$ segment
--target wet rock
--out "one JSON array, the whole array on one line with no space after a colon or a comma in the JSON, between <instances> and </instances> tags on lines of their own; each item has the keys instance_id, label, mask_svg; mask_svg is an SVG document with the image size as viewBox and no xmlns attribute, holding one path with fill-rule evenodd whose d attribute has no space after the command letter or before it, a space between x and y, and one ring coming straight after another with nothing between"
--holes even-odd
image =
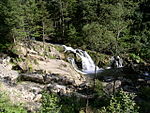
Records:
<instances>
[{"instance_id":1,"label":"wet rock","mask_svg":"<svg viewBox=\"0 0 150 113\"><path fill-rule=\"evenodd\" d=\"M122 82L120 80L116 80L114 85L114 81L107 83L106 84L105 89L104 89L107 94L113 93L114 89L116 92L120 87L121 89Z\"/></svg>"},{"instance_id":2,"label":"wet rock","mask_svg":"<svg viewBox=\"0 0 150 113\"><path fill-rule=\"evenodd\" d=\"M120 80L116 80L115 83L115 88L119 88L121 86L122 82Z\"/></svg>"},{"instance_id":3,"label":"wet rock","mask_svg":"<svg viewBox=\"0 0 150 113\"><path fill-rule=\"evenodd\" d=\"M150 80L147 80L147 84L150 85Z\"/></svg>"},{"instance_id":4,"label":"wet rock","mask_svg":"<svg viewBox=\"0 0 150 113\"><path fill-rule=\"evenodd\" d=\"M135 87L131 86L125 85L123 88L124 91L131 92L133 93L134 91L134 93L138 91L137 90Z\"/></svg>"},{"instance_id":5,"label":"wet rock","mask_svg":"<svg viewBox=\"0 0 150 113\"><path fill-rule=\"evenodd\" d=\"M134 85L132 80L124 78L122 81L122 85L126 85L133 86Z\"/></svg>"},{"instance_id":6,"label":"wet rock","mask_svg":"<svg viewBox=\"0 0 150 113\"><path fill-rule=\"evenodd\" d=\"M114 80L114 77L112 76L104 76L103 79L105 82L110 82Z\"/></svg>"},{"instance_id":7,"label":"wet rock","mask_svg":"<svg viewBox=\"0 0 150 113\"><path fill-rule=\"evenodd\" d=\"M136 81L142 82L146 81L145 80L141 78L140 78Z\"/></svg>"}]
</instances>

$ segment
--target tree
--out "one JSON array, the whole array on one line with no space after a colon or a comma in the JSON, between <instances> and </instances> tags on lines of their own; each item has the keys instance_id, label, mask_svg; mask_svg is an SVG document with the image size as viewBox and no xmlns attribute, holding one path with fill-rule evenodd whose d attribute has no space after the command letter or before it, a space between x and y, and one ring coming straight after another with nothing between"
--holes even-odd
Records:
<instances>
[{"instance_id":1,"label":"tree","mask_svg":"<svg viewBox=\"0 0 150 113\"><path fill-rule=\"evenodd\" d=\"M110 47L112 47L111 45L115 40L113 32L109 31L106 27L104 27L101 25L97 23L93 23L89 24L86 24L83 28L84 37L85 43L89 49L101 52L111 51L109 50L113 48Z\"/></svg>"},{"instance_id":2,"label":"tree","mask_svg":"<svg viewBox=\"0 0 150 113\"><path fill-rule=\"evenodd\" d=\"M114 36L116 39L115 43L112 45L114 48L114 50L112 50L113 54L113 55L117 55L121 52L123 51L118 49L121 48L120 43L122 43L122 38L128 35L129 35L130 27L128 27L132 24L132 20L131 18L137 6L138 5L131 0L123 1L125 0L121 1L113 0L115 1L110 1L104 2L100 5L101 15L99 15L103 18L100 18L100 22L102 25L107 27L109 31L112 31L114 35Z\"/></svg>"},{"instance_id":3,"label":"tree","mask_svg":"<svg viewBox=\"0 0 150 113\"><path fill-rule=\"evenodd\" d=\"M150 1L146 0L140 0L139 2L139 6L136 11L134 15L134 23L132 27L132 31L131 31L134 37L134 42L130 44L132 44L134 48L133 49L135 54L143 58L148 61L149 61L150 55L149 57L150 50L149 46L150 42L150 34L149 30L150 32L149 25L150 27L149 21L150 15L149 17L150 11L149 12L150 5Z\"/></svg>"},{"instance_id":4,"label":"tree","mask_svg":"<svg viewBox=\"0 0 150 113\"><path fill-rule=\"evenodd\" d=\"M37 15L38 13L38 17L37 20L38 18L38 23L37 24L39 27L39 31L40 37L38 37L38 38L42 37L43 43L43 48L45 52L45 41L46 37L52 36L54 31L52 24L53 24L50 18L49 12L47 11L46 6L46 2L42 0L38 1L40 2L37 2L37 6L38 10Z\"/></svg>"},{"instance_id":5,"label":"tree","mask_svg":"<svg viewBox=\"0 0 150 113\"><path fill-rule=\"evenodd\" d=\"M4 28L0 28L1 29L1 33L2 37L6 39L6 42L11 42L15 41L15 37L17 36L17 29L21 27L20 26L22 23L22 19L20 15L21 15L22 11L21 7L20 6L20 1L18 0L10 1L12 0L5 0L7 1L2 1L0 2L1 8L1 18L2 16L1 23L0 23L3 27Z\"/></svg>"},{"instance_id":6,"label":"tree","mask_svg":"<svg viewBox=\"0 0 150 113\"><path fill-rule=\"evenodd\" d=\"M47 9L49 12L51 20L52 18L54 28L55 30L55 37L57 37L53 40L56 41L61 41L65 42L67 40L66 36L67 38L67 31L69 27L70 17L69 13L69 9L71 6L71 4L76 0L55 0L53 1L49 1L47 7L49 8Z\"/></svg>"}]
</instances>

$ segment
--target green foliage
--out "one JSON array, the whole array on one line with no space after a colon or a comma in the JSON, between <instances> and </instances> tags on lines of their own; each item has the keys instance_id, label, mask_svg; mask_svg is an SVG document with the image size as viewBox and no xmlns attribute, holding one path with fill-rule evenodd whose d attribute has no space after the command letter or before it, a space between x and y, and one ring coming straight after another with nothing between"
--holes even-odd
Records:
<instances>
[{"instance_id":1,"label":"green foliage","mask_svg":"<svg viewBox=\"0 0 150 113\"><path fill-rule=\"evenodd\" d=\"M114 36L114 35L111 31L107 31L107 28L105 28L101 25L100 25L97 23L90 23L92 24L88 24L83 27L83 31L85 36L83 37L85 37L85 41L88 41L86 42L89 49L90 48L92 50L100 51L102 52L104 50L109 50L110 48L110 44L114 42L115 41Z\"/></svg>"},{"instance_id":2,"label":"green foliage","mask_svg":"<svg viewBox=\"0 0 150 113\"><path fill-rule=\"evenodd\" d=\"M52 59L56 59L56 56L50 55L48 55L48 58Z\"/></svg>"},{"instance_id":3,"label":"green foliage","mask_svg":"<svg viewBox=\"0 0 150 113\"><path fill-rule=\"evenodd\" d=\"M40 113L59 113L61 108L59 105L59 98L54 94L49 94L48 92L44 92L42 95L42 107L40 111Z\"/></svg>"},{"instance_id":4,"label":"green foliage","mask_svg":"<svg viewBox=\"0 0 150 113\"><path fill-rule=\"evenodd\" d=\"M62 52L64 51L64 48L61 46L54 46L57 51Z\"/></svg>"},{"instance_id":5,"label":"green foliage","mask_svg":"<svg viewBox=\"0 0 150 113\"><path fill-rule=\"evenodd\" d=\"M11 46L12 48L12 44L11 43L9 44L10 43L6 44L1 44L0 42L0 52L4 52L5 50L5 53L7 49L8 50Z\"/></svg>"},{"instance_id":6,"label":"green foliage","mask_svg":"<svg viewBox=\"0 0 150 113\"><path fill-rule=\"evenodd\" d=\"M113 95L110 101L110 103L107 107L103 107L100 111L99 109L99 113L138 113L138 107L137 107L135 102L133 100L134 96L133 94L129 94L125 92L122 90L116 95L114 97Z\"/></svg>"},{"instance_id":7,"label":"green foliage","mask_svg":"<svg viewBox=\"0 0 150 113\"><path fill-rule=\"evenodd\" d=\"M1 92L0 95L0 112L3 113L27 113L27 111L20 105L13 105L8 98L7 96L6 98L6 94Z\"/></svg>"},{"instance_id":8,"label":"green foliage","mask_svg":"<svg viewBox=\"0 0 150 113\"><path fill-rule=\"evenodd\" d=\"M69 45L80 47L111 55L117 55L121 53L132 53L140 57L149 62L150 44L149 14L149 10L150 3L148 0L144 1L126 0L105 0L95 0L97 1L89 0L54 0L50 1L24 0L0 0L0 33L1 37L0 42L2 44L13 43L23 40L27 47L29 39L36 39L46 41L44 40L49 40L53 42L60 43L66 43ZM2 45L0 48L4 48Z\"/></svg>"},{"instance_id":9,"label":"green foliage","mask_svg":"<svg viewBox=\"0 0 150 113\"><path fill-rule=\"evenodd\" d=\"M109 56L108 55L97 52L88 50L87 51L95 63L100 67L106 66L110 63Z\"/></svg>"},{"instance_id":10,"label":"green foliage","mask_svg":"<svg viewBox=\"0 0 150 113\"><path fill-rule=\"evenodd\" d=\"M98 96L102 97L103 95L104 97L104 92L102 82L96 79L95 82L95 90Z\"/></svg>"},{"instance_id":11,"label":"green foliage","mask_svg":"<svg viewBox=\"0 0 150 113\"><path fill-rule=\"evenodd\" d=\"M130 59L131 59L136 62L138 63L143 62L144 62L140 57L134 54L129 54Z\"/></svg>"},{"instance_id":12,"label":"green foliage","mask_svg":"<svg viewBox=\"0 0 150 113\"><path fill-rule=\"evenodd\" d=\"M85 99L81 99L73 95L69 97L62 96L64 97L61 97L61 106L62 104L61 112L64 113L76 113L80 111L80 110L86 106L86 100Z\"/></svg>"},{"instance_id":13,"label":"green foliage","mask_svg":"<svg viewBox=\"0 0 150 113\"><path fill-rule=\"evenodd\" d=\"M69 44L71 44L75 45L78 44L76 45L81 45L83 42L82 38L79 36L78 37L78 33L76 29L73 25L70 25L70 26L67 32L68 37L67 40ZM75 44L74 43L74 42L78 42Z\"/></svg>"},{"instance_id":14,"label":"green foliage","mask_svg":"<svg viewBox=\"0 0 150 113\"><path fill-rule=\"evenodd\" d=\"M106 65L108 60L108 55L117 55L121 53L129 54L130 59L138 63L144 62L145 61L150 62L150 25L149 18L150 0L94 0L42 0L0 0L0 52L6 52L14 44L19 41L25 42L26 47L30 45L31 39L43 40L43 45L44 45L45 40L47 40L58 43L64 43L76 47L80 47L86 50L90 50L89 52L96 64L98 64L100 67ZM113 109L120 113L119 109L126 111L127 104L124 100L128 100L129 95L121 92L120 97L112 97L111 104L108 108L107 106L105 111L111 111ZM65 99L69 101L69 102L63 105L64 112L77 112L81 106L77 102L73 103L75 99ZM102 90L101 84L97 80L96 90L99 95L103 95ZM149 99L148 93L149 89L145 88L141 91L145 98ZM50 106L47 101L44 109L48 110ZM12 52L18 55L19 54L15 49L11 49ZM32 65L27 62L29 68L32 72ZM42 98L56 98L51 96L46 95L46 96ZM59 52L63 51L62 48L56 47ZM125 108L122 108L120 102L124 103ZM17 63L23 59L16 59ZM130 99L128 104L132 107ZM46 55L51 58L55 58L56 57ZM56 100L51 99L54 104ZM44 49L45 50L44 46L39 47ZM123 100L119 100L122 96ZM124 95L128 95L125 99ZM99 52L103 54L99 54Z\"/></svg>"}]
</instances>

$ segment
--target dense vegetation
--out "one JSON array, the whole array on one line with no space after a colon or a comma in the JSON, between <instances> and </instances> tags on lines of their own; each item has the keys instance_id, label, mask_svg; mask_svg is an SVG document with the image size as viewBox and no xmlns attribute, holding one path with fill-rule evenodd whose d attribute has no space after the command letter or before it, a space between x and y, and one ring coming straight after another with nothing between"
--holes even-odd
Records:
<instances>
[{"instance_id":1,"label":"dense vegetation","mask_svg":"<svg viewBox=\"0 0 150 113\"><path fill-rule=\"evenodd\" d=\"M72 46L76 46L111 55L115 55L127 53L132 53L132 55L140 57L149 62L150 54L150 38L149 26L150 0L137 0L139 1L131 0L12 0L0 0L0 36L1 34L0 43L0 49L5 48L18 41L22 41L27 42L31 39L43 40L44 41L46 40L55 43L60 43L71 44Z\"/></svg>"}]
</instances>

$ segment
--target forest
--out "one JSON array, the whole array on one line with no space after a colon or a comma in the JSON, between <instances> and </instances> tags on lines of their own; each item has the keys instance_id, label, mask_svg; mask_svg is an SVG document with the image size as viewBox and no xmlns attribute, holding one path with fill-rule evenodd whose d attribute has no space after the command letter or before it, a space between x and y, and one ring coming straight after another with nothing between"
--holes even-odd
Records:
<instances>
[{"instance_id":1,"label":"forest","mask_svg":"<svg viewBox=\"0 0 150 113\"><path fill-rule=\"evenodd\" d=\"M0 38L1 46L1 50L6 47L9 47L9 44L13 44L17 41L27 41L31 39L42 40L46 40L50 42L57 43L66 44L91 50L106 54L115 55L129 53L133 54L149 62L150 54L150 43L149 20L150 16L149 12L150 2L147 0L84 0L12 0L0 0L0 13L1 17L0 22L0 26L1 40Z\"/></svg>"},{"instance_id":2,"label":"forest","mask_svg":"<svg viewBox=\"0 0 150 113\"><path fill-rule=\"evenodd\" d=\"M78 48L97 54L95 55L102 54L108 56L120 56L126 60L129 56L131 59L130 64L134 63L139 64L146 65L150 64L150 0L0 0L0 53L10 54L15 53L15 49L11 49L18 43L23 42L27 48L30 45L32 41L39 41L44 43L48 43L66 45L76 48ZM85 107L87 103L79 106L78 102L65 97L60 100L55 96L46 94L45 92L43 96L45 104L42 104L45 108L40 111L42 113L85 113L137 113L139 112L144 113L148 113L150 109L150 101L148 101L150 98L149 94L150 90L149 86L144 89L141 88L141 93L139 95L146 100L136 104L133 99L129 99L134 95L127 94L121 90L112 96L104 95L100 81L96 81L97 89L95 90L96 94L96 98L103 103L99 103L93 100L88 103L92 105L93 112L92 110L82 109L83 105ZM95 63L101 67L105 66L104 62L97 62L98 58L95 58ZM47 101L44 99L49 99L53 100L52 102L48 100ZM0 101L0 112L1 110L1 99ZM58 101L60 101L61 105L58 104ZM129 64L129 61L125 62ZM63 101L67 101L66 103ZM108 104L110 101L110 105Z\"/></svg>"}]
</instances>

